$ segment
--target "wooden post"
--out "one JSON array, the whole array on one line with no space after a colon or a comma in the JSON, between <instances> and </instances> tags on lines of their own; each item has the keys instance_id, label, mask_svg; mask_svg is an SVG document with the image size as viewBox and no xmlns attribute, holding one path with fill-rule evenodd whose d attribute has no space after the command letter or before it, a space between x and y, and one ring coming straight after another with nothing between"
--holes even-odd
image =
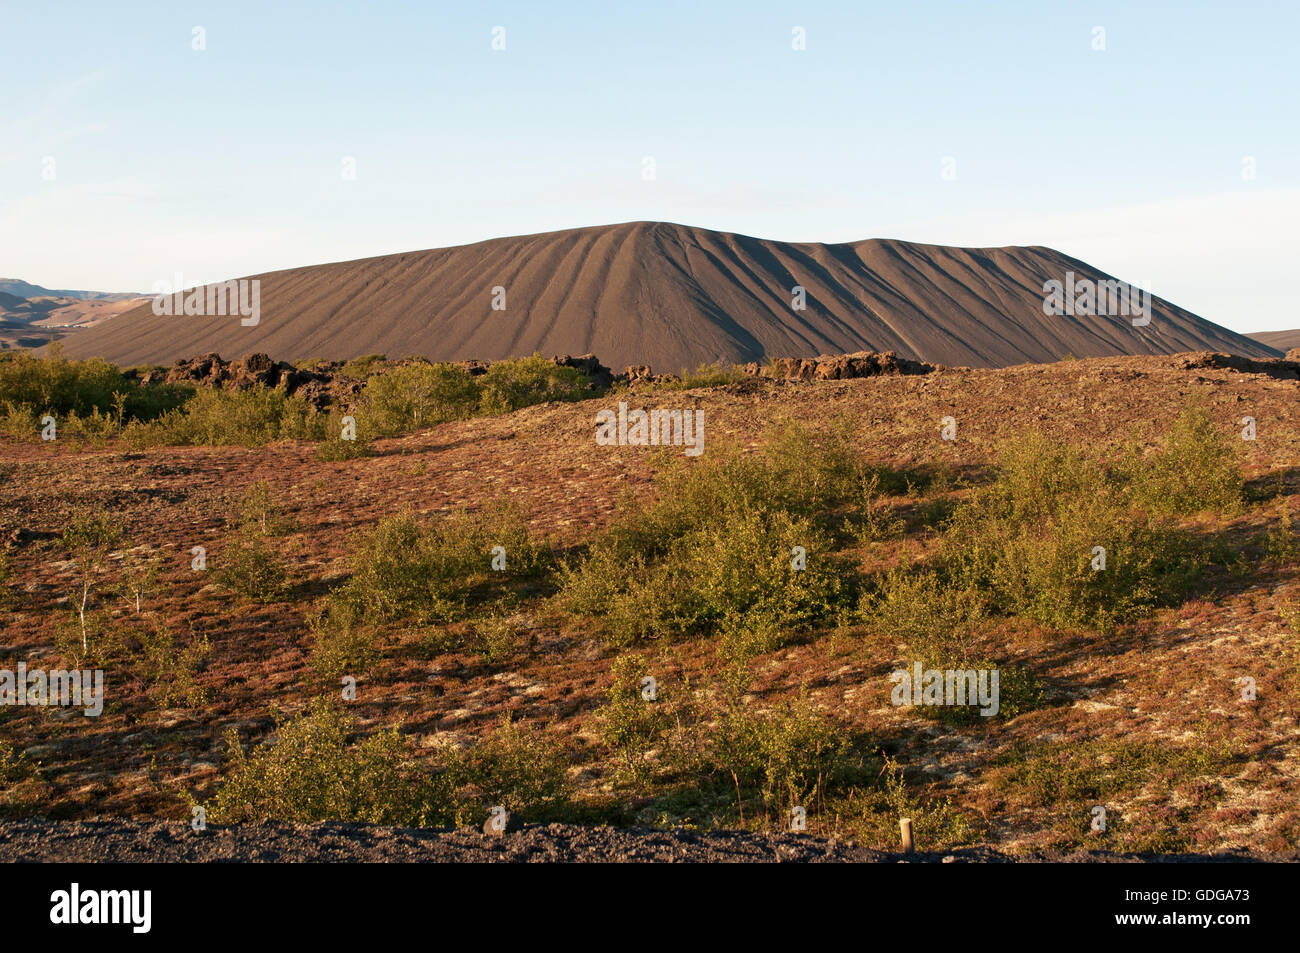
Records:
<instances>
[{"instance_id":1,"label":"wooden post","mask_svg":"<svg viewBox=\"0 0 1300 953\"><path fill-rule=\"evenodd\" d=\"M900 825L903 853L912 853L914 849L912 830L912 821L909 819L900 819Z\"/></svg>"}]
</instances>

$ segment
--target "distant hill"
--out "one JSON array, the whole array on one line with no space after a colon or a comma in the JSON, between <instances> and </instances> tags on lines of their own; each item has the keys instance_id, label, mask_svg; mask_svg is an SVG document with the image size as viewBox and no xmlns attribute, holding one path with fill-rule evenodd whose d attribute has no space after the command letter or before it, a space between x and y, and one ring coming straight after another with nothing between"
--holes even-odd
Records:
<instances>
[{"instance_id":1,"label":"distant hill","mask_svg":"<svg viewBox=\"0 0 1300 953\"><path fill-rule=\"evenodd\" d=\"M83 300L99 300L112 301L139 298L141 294L131 293L112 293L78 290L52 290L18 279L0 279L0 292L23 298L45 297L68 298Z\"/></svg>"},{"instance_id":2,"label":"distant hill","mask_svg":"<svg viewBox=\"0 0 1300 953\"><path fill-rule=\"evenodd\" d=\"M644 363L664 373L717 360L734 362L874 350L951 365L1000 366L1077 357L1215 350L1257 357L1277 356L1274 350L1156 297L1149 326L1134 327L1128 317L1047 316L1043 310L1045 281L1111 279L1094 267L1047 247L957 248L880 239L838 244L780 242L667 223L637 222L554 232L260 274L261 323L244 328L237 317L156 316L146 304L67 339L67 353L129 364L160 363L213 351L231 357L262 350L281 360L421 355L442 360L592 352L615 367ZM806 309L792 309L793 287L804 288ZM505 289L505 311L492 308L494 289Z\"/></svg>"},{"instance_id":3,"label":"distant hill","mask_svg":"<svg viewBox=\"0 0 1300 953\"><path fill-rule=\"evenodd\" d=\"M146 300L140 296L86 292L52 292L26 282L5 279L1 284L6 288L33 290L41 293L24 296L14 291L0 290L0 350L37 348L129 310Z\"/></svg>"},{"instance_id":4,"label":"distant hill","mask_svg":"<svg viewBox=\"0 0 1300 953\"><path fill-rule=\"evenodd\" d=\"M1285 352L1295 348L1300 348L1300 329L1253 333L1246 336L1269 347Z\"/></svg>"}]
</instances>

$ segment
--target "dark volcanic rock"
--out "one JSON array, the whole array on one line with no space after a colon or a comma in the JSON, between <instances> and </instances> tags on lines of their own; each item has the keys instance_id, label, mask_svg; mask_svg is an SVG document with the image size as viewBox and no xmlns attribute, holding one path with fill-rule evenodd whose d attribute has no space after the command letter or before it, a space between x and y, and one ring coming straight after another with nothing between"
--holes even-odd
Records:
<instances>
[{"instance_id":1,"label":"dark volcanic rock","mask_svg":"<svg viewBox=\"0 0 1300 953\"><path fill-rule=\"evenodd\" d=\"M284 389L287 393L300 395L310 403L322 409L337 399L332 370L300 369L286 362L273 360L268 354L254 353L229 362L222 359L219 354L213 353L186 359L178 360L166 374L164 381L168 383L186 383L206 387L230 387L241 391L260 387ZM152 383L142 378L141 383Z\"/></svg>"},{"instance_id":2,"label":"dark volcanic rock","mask_svg":"<svg viewBox=\"0 0 1300 953\"><path fill-rule=\"evenodd\" d=\"M322 410L332 405L351 406L363 388L366 381L342 374L345 362L316 362L308 368L301 368L256 352L228 362L218 354L211 353L177 361L163 377L152 371L140 378L141 383L180 383L208 387L229 387L243 391L259 387L281 388ZM554 357L550 359L556 366L576 368L589 376L593 393L605 390L615 382L616 376L593 355ZM455 363L472 376L484 375L495 361L460 361ZM431 364L425 357L385 363L380 370L419 363Z\"/></svg>"},{"instance_id":3,"label":"dark volcanic rock","mask_svg":"<svg viewBox=\"0 0 1300 953\"><path fill-rule=\"evenodd\" d=\"M630 382L649 380L653 378L651 366L643 365L637 366L630 366L626 368L623 377Z\"/></svg>"},{"instance_id":4,"label":"dark volcanic rock","mask_svg":"<svg viewBox=\"0 0 1300 953\"><path fill-rule=\"evenodd\" d=\"M587 354L576 357L572 356L557 357L553 359L558 366L575 368L586 374L591 380L593 386L602 390L612 386L615 380L615 376L610 368L603 365L594 354Z\"/></svg>"},{"instance_id":5,"label":"dark volcanic rock","mask_svg":"<svg viewBox=\"0 0 1300 953\"><path fill-rule=\"evenodd\" d=\"M862 351L850 354L812 358L777 358L766 364L752 363L743 366L743 370L750 375L783 379L816 380L839 380L888 375L926 374L936 370L936 365L899 357L891 351L882 353Z\"/></svg>"},{"instance_id":6,"label":"dark volcanic rock","mask_svg":"<svg viewBox=\"0 0 1300 953\"><path fill-rule=\"evenodd\" d=\"M1284 359L1257 359L1236 355L1214 352L1191 353L1177 356L1172 363L1175 368L1188 370L1199 369L1227 369L1245 373L1262 374L1276 379L1289 380L1300 380L1300 361L1292 358L1300 358L1300 349L1295 349Z\"/></svg>"},{"instance_id":7,"label":"dark volcanic rock","mask_svg":"<svg viewBox=\"0 0 1300 953\"><path fill-rule=\"evenodd\" d=\"M11 862L184 862L209 861L313 862L833 862L933 863L1078 862L1296 862L1300 853L1265 854L1239 850L1202 854L1121 854L1081 851L1010 855L984 846L905 854L864 848L846 841L799 833L676 829L660 830L587 827L567 824L527 825L507 838L485 836L473 827L458 830L384 827L333 822L305 825L272 822L234 826L213 826L195 833L185 821L110 820L67 822L36 820L0 822L0 857Z\"/></svg>"}]
</instances>

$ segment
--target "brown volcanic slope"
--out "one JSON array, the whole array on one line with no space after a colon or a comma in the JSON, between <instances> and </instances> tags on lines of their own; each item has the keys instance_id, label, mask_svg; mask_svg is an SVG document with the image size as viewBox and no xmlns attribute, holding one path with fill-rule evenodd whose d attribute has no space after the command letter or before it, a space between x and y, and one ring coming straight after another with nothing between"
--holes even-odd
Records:
<instances>
[{"instance_id":1,"label":"brown volcanic slope","mask_svg":"<svg viewBox=\"0 0 1300 953\"><path fill-rule=\"evenodd\" d=\"M1254 356L1277 356L1273 350L1157 298L1151 325L1135 329L1128 318L1049 317L1042 314L1043 282L1072 270L1078 278L1110 278L1082 262L1045 247L966 249L884 240L839 244L787 243L666 223L637 222L490 240L476 244L293 269L261 275L261 324L245 329L236 317L156 317L146 305L77 335L65 347L72 356L98 356L122 364L164 363L213 350L229 357L261 350L281 359L348 358L370 353L443 359L493 359L534 353L595 353L613 367L645 363L668 373L705 362L879 350L946 364L989 367L1076 357L1214 350ZM791 287L807 289L807 310L791 309ZM507 310L491 310L492 288L507 288Z\"/></svg>"},{"instance_id":2,"label":"brown volcanic slope","mask_svg":"<svg viewBox=\"0 0 1300 953\"><path fill-rule=\"evenodd\" d=\"M1284 352L1294 348L1300 348L1300 329L1253 333L1246 336L1265 345Z\"/></svg>"}]
</instances>

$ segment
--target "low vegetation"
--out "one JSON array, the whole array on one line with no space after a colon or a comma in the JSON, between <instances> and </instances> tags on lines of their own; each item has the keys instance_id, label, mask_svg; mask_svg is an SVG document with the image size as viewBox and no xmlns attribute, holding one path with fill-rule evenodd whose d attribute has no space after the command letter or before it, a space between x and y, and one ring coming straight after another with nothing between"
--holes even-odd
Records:
<instances>
[{"instance_id":1,"label":"low vegetation","mask_svg":"<svg viewBox=\"0 0 1300 953\"><path fill-rule=\"evenodd\" d=\"M113 517L99 510L77 512L63 534L63 544L71 556L75 572L76 590L74 607L80 632L82 654L89 652L89 622L88 611L91 607L91 601L101 583L101 577L107 569L110 554L116 547L122 536L122 527Z\"/></svg>"},{"instance_id":2,"label":"low vegetation","mask_svg":"<svg viewBox=\"0 0 1300 953\"><path fill-rule=\"evenodd\" d=\"M213 388L153 383L145 385L102 360L66 360L56 343L47 358L17 352L0 354L0 432L13 439L40 442L49 417L54 421L56 439L87 441L100 446L115 438L134 449L174 445L261 447L281 440L319 442L321 460L342 460L368 455L373 438L399 436L452 420L505 413L538 403L579 400L599 395L599 389L582 369L560 366L540 356L497 361L477 375L458 364L415 360L390 364L378 354L344 364L339 375L365 381L359 397L354 403L322 409L280 388ZM344 416L352 420L351 434L344 438Z\"/></svg>"},{"instance_id":3,"label":"low vegetation","mask_svg":"<svg viewBox=\"0 0 1300 953\"><path fill-rule=\"evenodd\" d=\"M452 824L481 814L488 803L585 818L623 819L619 796L651 800L637 822L787 826L797 814L817 825L837 816L841 829L886 846L894 841L898 814L908 814L927 843L948 846L974 842L988 827L987 817L909 781L906 767L805 697L766 706L755 701L753 660L826 630L887 633L902 651L887 667L1000 671L998 724L1052 705L1048 684L997 638L1008 621L1108 633L1195 593L1207 564L1206 550L1178 518L1208 510L1233 513L1241 504L1243 486L1229 445L1194 406L1180 418L1163 447L1141 459L1129 453L1116 461L1030 433L1005 445L989 480L975 486L871 464L860 454L852 420L818 432L792 422L771 429L761 453L720 452L689 464L664 462L652 502L625 501L621 518L589 546L555 563L516 510L497 506L426 521L409 514L387 517L357 539L351 576L315 611L313 664L323 677L374 672L401 644L391 625L416 625L435 654L466 650L495 665L519 652L520 627L510 611L531 605L547 617L572 619L616 650L604 702L594 712L601 743L578 760L612 779L616 799L572 805L558 788L528 787L568 777L555 753L508 723L470 749L418 758L390 732L345 746L339 716L320 709L251 760L241 754L217 800L216 816L384 817ZM870 574L857 568L863 549L898 532L901 520L889 513L890 498L932 500L926 492L957 496L918 521L933 540L914 561ZM1039 785L1037 764L1051 775L1054 755L1027 753L999 776L1006 789L1047 804L1088 798L1070 782L1048 792ZM714 644L719 667L712 680L668 679L661 654L683 640ZM329 754L311 766L331 775L294 780L276 774L320 719ZM992 724L972 705L915 710L913 718L939 718L949 730L983 732ZM351 788L370 776L390 779L384 803ZM1179 769L1190 775L1210 773L1219 762L1192 759ZM330 793L293 800L297 788ZM262 805L249 814L233 810L234 803ZM506 777L488 784L491 763Z\"/></svg>"},{"instance_id":4,"label":"low vegetation","mask_svg":"<svg viewBox=\"0 0 1300 953\"><path fill-rule=\"evenodd\" d=\"M993 609L1011 615L1019 615L1059 628L1090 626L1105 630L1169 604L1192 590L1202 563L1197 547L1183 531L1140 507L1141 499L1155 491L1142 484L1131 483L1079 450L1054 446L1038 433L1014 443L1002 455L997 480L976 492L954 514L946 527L942 566L952 585L984 594Z\"/></svg>"},{"instance_id":5,"label":"low vegetation","mask_svg":"<svg viewBox=\"0 0 1300 953\"><path fill-rule=\"evenodd\" d=\"M1174 746L1143 741L1100 739L1067 745L1045 742L1014 746L995 761L995 788L1014 801L1045 806L1063 818L1056 846L1080 847L1092 839L1096 846L1117 850L1154 851L1192 851L1200 846L1178 831L1176 812L1188 813L1192 808L1209 814L1226 795L1222 784L1214 780L1230 770L1236 758L1225 745L1202 741ZM1180 802L1183 807L1170 812L1170 802ZM1094 823L1104 816L1104 825Z\"/></svg>"},{"instance_id":6,"label":"low vegetation","mask_svg":"<svg viewBox=\"0 0 1300 953\"><path fill-rule=\"evenodd\" d=\"M626 496L599 531L550 536L524 507L501 501L432 512L378 505L318 551L300 492L289 505L264 479L220 498L209 513L211 577L193 578L187 539L145 548L109 505L66 507L63 532L20 556L22 564L60 562L61 593L24 592L22 602L58 605L55 653L72 661L111 662L155 709L215 710L230 729L219 779L188 787L212 823L337 820L404 825L478 825L498 806L534 821L804 829L894 848L903 816L927 849L973 844L1032 815L1043 844L1153 850L1200 849L1185 810L1238 811L1227 782L1245 756L1215 734L1167 745L1150 737L1081 739L1069 712L1098 710L1131 726L1140 705L1093 701L1121 690L1091 672L1087 659L1140 651L1165 637L1164 621L1195 629L1201 612L1255 560L1283 585L1293 585L1299 545L1282 489L1265 500L1248 498L1239 442L1205 406L1192 401L1167 432L1112 446L1065 442L1031 430L1003 440L974 467L958 468L942 457L875 459L862 420L774 423L756 445L714 438L701 459L665 454L654 463L651 486ZM374 442L440 423L593 395L587 375L538 358L497 364L477 375L460 366L367 357L345 369L363 384L353 405L321 411L279 390L208 390L149 404L132 379L92 362L0 360L0 401L7 427L49 413L130 448L174 444L260 446L287 439L316 441L321 458L342 461L372 453ZM215 607L300 665L269 687L253 660L251 681L283 714L273 732L224 708L217 669L236 638L200 621ZM983 716L976 705L894 706L889 675L919 665L925 670L999 672L998 714ZM43 773L18 751L0 749L0 812L30 803ZM1201 706L1236 704L1223 686L1238 675L1214 657ZM1269 628L1298 626L1294 595L1267 603ZM702 368L680 386L729 384L727 368ZM1266 704L1299 684L1290 668L1287 682L1258 678ZM0 551L0 600L19 598L7 581L16 561ZM1109 812L1106 832L1089 827L1096 806ZM1177 698L1181 685L1145 689Z\"/></svg>"},{"instance_id":7,"label":"low vegetation","mask_svg":"<svg viewBox=\"0 0 1300 953\"><path fill-rule=\"evenodd\" d=\"M215 557L215 580L245 598L262 603L276 602L286 597L291 585L287 562L275 546L273 538L283 534L286 524L266 482L260 480L236 506L228 525L222 550Z\"/></svg>"},{"instance_id":8,"label":"low vegetation","mask_svg":"<svg viewBox=\"0 0 1300 953\"><path fill-rule=\"evenodd\" d=\"M593 619L613 646L628 646L688 636L722 636L742 654L771 650L811 626L834 620L849 608L855 595L854 574L839 549L845 525L870 523L885 482L898 483L898 476L865 464L852 448L852 428L841 421L830 434L814 434L794 423L773 431L763 454L722 454L692 465L668 464L660 475L660 493L652 504L628 503L620 521L579 559L568 564L561 571L562 601L568 610Z\"/></svg>"},{"instance_id":9,"label":"low vegetation","mask_svg":"<svg viewBox=\"0 0 1300 953\"><path fill-rule=\"evenodd\" d=\"M227 781L207 806L209 821L224 823L273 819L301 822L337 820L404 826L449 826L484 818L491 807L503 807L529 819L544 820L565 804L564 751L542 732L504 721L469 751L442 748L422 764L414 755L410 742L393 728L354 740L352 719L336 705L317 702L307 713L279 724L276 743L245 753L235 732L226 735L232 759Z\"/></svg>"},{"instance_id":10,"label":"low vegetation","mask_svg":"<svg viewBox=\"0 0 1300 953\"><path fill-rule=\"evenodd\" d=\"M16 751L9 742L0 741L0 819L22 819L41 809L42 805L47 802L50 793L48 784L41 775L40 767L25 755Z\"/></svg>"},{"instance_id":11,"label":"low vegetation","mask_svg":"<svg viewBox=\"0 0 1300 953\"><path fill-rule=\"evenodd\" d=\"M433 521L424 521L409 513L383 518L375 527L358 538L351 579L331 594L328 611L350 613L379 621L411 620L419 623L444 622L463 617L470 607L488 601L518 599L521 585L545 571L551 560L550 549L532 538L519 510L507 504L494 504L475 512L459 511Z\"/></svg>"},{"instance_id":12,"label":"low vegetation","mask_svg":"<svg viewBox=\"0 0 1300 953\"><path fill-rule=\"evenodd\" d=\"M39 440L45 416L53 417L64 435L101 438L120 432L130 422L151 421L182 405L192 392L187 388L169 385L141 386L136 379L129 379L115 366L101 360L70 360L64 357L60 345L50 345L48 357L38 357L19 351L0 353L0 431L12 439Z\"/></svg>"},{"instance_id":13,"label":"low vegetation","mask_svg":"<svg viewBox=\"0 0 1300 953\"><path fill-rule=\"evenodd\" d=\"M199 389L184 405L170 410L154 420L132 420L121 433L126 445L136 448L165 445L260 446L282 440L325 440L330 418L301 399L278 389L259 388L250 390Z\"/></svg>"},{"instance_id":14,"label":"low vegetation","mask_svg":"<svg viewBox=\"0 0 1300 953\"><path fill-rule=\"evenodd\" d=\"M712 387L735 383L743 379L747 376L740 368L734 365L718 362L711 364L701 364L694 370L685 370L674 380L667 380L657 385L660 390L684 390L705 387Z\"/></svg>"}]
</instances>

